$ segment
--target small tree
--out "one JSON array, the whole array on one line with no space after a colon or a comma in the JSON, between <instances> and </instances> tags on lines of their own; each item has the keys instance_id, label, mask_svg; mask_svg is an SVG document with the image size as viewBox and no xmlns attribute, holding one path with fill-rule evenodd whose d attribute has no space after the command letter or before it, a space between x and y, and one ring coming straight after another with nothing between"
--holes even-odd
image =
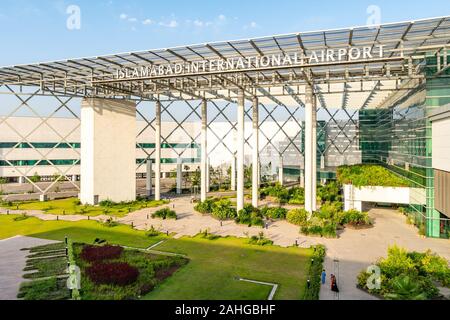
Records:
<instances>
[{"instance_id":1,"label":"small tree","mask_svg":"<svg viewBox=\"0 0 450 320\"><path fill-rule=\"evenodd\" d=\"M31 182L33 183L37 183L41 181L41 177L36 171L33 176L30 179ZM32 185L32 190L33 194L35 192L34 185Z\"/></svg>"}]
</instances>

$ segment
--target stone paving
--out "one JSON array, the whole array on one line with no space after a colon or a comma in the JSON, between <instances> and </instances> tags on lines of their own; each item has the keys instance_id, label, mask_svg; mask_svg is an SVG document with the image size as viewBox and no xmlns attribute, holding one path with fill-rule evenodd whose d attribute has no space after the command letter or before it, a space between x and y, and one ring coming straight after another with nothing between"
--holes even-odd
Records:
<instances>
[{"instance_id":1,"label":"stone paving","mask_svg":"<svg viewBox=\"0 0 450 320\"><path fill-rule=\"evenodd\" d=\"M134 212L126 217L114 219L118 222L131 225L138 230L147 230L152 226L163 233L168 232L178 238L185 236L193 236L206 229L210 232L222 236L232 236L241 237L258 235L261 231L277 245L285 247L291 246L297 241L300 247L308 248L313 245L322 244L326 246L327 252L324 266L327 272L327 283L323 286L320 296L321 300L330 300L337 299L346 300L375 299L356 288L356 277L359 272L381 257L386 256L388 247L396 244L410 250L425 251L429 249L450 260L450 241L442 239L427 239L419 236L415 227L406 224L406 218L396 211L388 209L373 209L369 212L375 223L374 227L366 230L356 230L346 229L340 235L339 239L328 239L302 236L299 232L299 228L284 221L278 221L270 224L268 230L262 230L261 228L238 225L231 221L221 223L207 215L202 215L194 211L190 197L180 197L171 200L171 204L166 206L172 208L178 213L178 220L168 220L152 219L150 214L162 208L150 208ZM340 291L340 296L334 296L329 287L329 277L331 273L337 274ZM39 212L31 211L26 214L45 220L56 220L56 216L49 215ZM84 216L59 216L59 220L70 221L76 221L88 219ZM109 216L91 217L91 220L104 221ZM4 214L5 210L0 210L0 214Z\"/></svg>"},{"instance_id":2,"label":"stone paving","mask_svg":"<svg viewBox=\"0 0 450 320\"><path fill-rule=\"evenodd\" d=\"M21 249L29 248L55 243L54 241L18 236L0 241L0 300L17 300L17 296L21 283L25 281L23 278L23 270L26 265L26 258L29 253L28 251L21 251Z\"/></svg>"}]
</instances>

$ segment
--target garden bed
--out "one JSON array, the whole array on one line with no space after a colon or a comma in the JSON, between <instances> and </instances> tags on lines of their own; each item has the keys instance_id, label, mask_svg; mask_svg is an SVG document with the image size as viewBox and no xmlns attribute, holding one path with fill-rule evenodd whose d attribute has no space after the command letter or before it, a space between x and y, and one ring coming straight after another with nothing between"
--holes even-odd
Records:
<instances>
[{"instance_id":1,"label":"garden bed","mask_svg":"<svg viewBox=\"0 0 450 320\"><path fill-rule=\"evenodd\" d=\"M82 244L73 244L76 265L80 267L81 271L81 285L80 295L82 300L136 300L149 293L188 262L186 258L175 256L170 257L152 254L142 251L126 249L116 246L90 246Z\"/></svg>"}]
</instances>

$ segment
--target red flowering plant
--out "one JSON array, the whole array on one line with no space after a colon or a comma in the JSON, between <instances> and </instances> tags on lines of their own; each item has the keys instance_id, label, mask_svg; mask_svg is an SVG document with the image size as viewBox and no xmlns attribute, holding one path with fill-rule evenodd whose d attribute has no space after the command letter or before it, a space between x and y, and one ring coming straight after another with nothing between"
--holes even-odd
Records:
<instances>
[{"instance_id":1,"label":"red flowering plant","mask_svg":"<svg viewBox=\"0 0 450 320\"><path fill-rule=\"evenodd\" d=\"M91 281L97 284L104 284L111 285L126 286L136 282L139 275L139 270L132 266L127 263L99 263L97 262L92 265L86 269L86 272Z\"/></svg>"},{"instance_id":2,"label":"red flowering plant","mask_svg":"<svg viewBox=\"0 0 450 320\"><path fill-rule=\"evenodd\" d=\"M100 261L118 259L121 255L123 251L123 247L117 246L106 245L104 246L84 246L80 255L83 260L91 263Z\"/></svg>"}]
</instances>

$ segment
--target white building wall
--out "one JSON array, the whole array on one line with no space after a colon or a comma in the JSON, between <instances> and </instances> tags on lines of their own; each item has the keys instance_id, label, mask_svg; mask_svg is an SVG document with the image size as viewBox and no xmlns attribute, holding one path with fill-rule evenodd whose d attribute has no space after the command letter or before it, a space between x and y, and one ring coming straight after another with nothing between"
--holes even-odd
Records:
<instances>
[{"instance_id":1,"label":"white building wall","mask_svg":"<svg viewBox=\"0 0 450 320\"><path fill-rule=\"evenodd\" d=\"M444 171L450 172L450 118L434 121L433 120L432 127L432 140L433 168L438 169Z\"/></svg>"}]
</instances>

